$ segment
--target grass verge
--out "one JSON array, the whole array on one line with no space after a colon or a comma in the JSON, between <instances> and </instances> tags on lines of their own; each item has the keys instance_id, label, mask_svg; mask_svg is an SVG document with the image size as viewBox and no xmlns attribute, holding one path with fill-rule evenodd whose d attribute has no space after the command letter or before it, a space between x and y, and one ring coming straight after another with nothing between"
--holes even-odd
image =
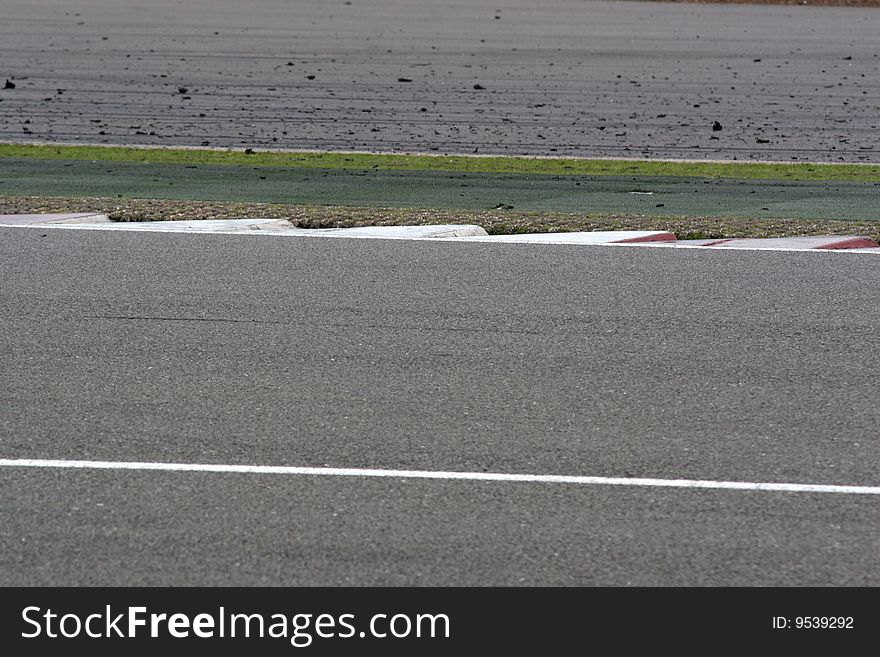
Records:
<instances>
[{"instance_id":1,"label":"grass verge","mask_svg":"<svg viewBox=\"0 0 880 657\"><path fill-rule=\"evenodd\" d=\"M868 164L726 162L690 162L647 160L617 160L486 156L408 155L329 152L299 152L165 148L141 148L106 146L88 146L0 144L0 158L56 159L159 164L204 164L217 165L289 167L346 170L411 171L442 171L472 173L619 176L656 176L804 181L819 180L831 181L880 182L880 165Z\"/></svg>"}]
</instances>

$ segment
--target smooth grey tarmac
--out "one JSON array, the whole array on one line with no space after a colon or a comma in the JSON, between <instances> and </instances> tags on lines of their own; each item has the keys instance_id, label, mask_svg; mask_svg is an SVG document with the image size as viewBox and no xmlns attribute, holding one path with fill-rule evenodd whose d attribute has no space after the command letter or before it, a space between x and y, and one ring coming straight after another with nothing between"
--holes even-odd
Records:
<instances>
[{"instance_id":1,"label":"smooth grey tarmac","mask_svg":"<svg viewBox=\"0 0 880 657\"><path fill-rule=\"evenodd\" d=\"M283 2L279 0L157 0L147 3L112 0L0 0L0 86L0 141L352 150L800 161L880 162L880 13L877 9L542 0L380 0Z\"/></svg>"},{"instance_id":2,"label":"smooth grey tarmac","mask_svg":"<svg viewBox=\"0 0 880 657\"><path fill-rule=\"evenodd\" d=\"M172 462L555 474L877 486L880 482L877 260L847 253L765 253L606 247L46 230L0 227L0 458ZM176 472L63 470L4 467L0 469L0 585L305 584L796 585L877 586L880 582L880 510L875 496L520 483Z\"/></svg>"}]
</instances>

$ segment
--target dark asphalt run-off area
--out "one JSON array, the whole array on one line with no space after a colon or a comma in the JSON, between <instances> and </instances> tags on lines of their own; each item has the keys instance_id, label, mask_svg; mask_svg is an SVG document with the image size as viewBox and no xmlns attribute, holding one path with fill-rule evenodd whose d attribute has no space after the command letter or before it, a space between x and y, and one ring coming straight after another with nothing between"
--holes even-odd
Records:
<instances>
[{"instance_id":1,"label":"dark asphalt run-off area","mask_svg":"<svg viewBox=\"0 0 880 657\"><path fill-rule=\"evenodd\" d=\"M142 5L109 0L4 0L0 34L0 72L15 88L0 89L0 141L57 142L353 150L801 161L877 162L880 151L880 32L875 9L801 6L710 5L564 0L533 2L366 0L356 2L199 0L159 0Z\"/></svg>"}]
</instances>

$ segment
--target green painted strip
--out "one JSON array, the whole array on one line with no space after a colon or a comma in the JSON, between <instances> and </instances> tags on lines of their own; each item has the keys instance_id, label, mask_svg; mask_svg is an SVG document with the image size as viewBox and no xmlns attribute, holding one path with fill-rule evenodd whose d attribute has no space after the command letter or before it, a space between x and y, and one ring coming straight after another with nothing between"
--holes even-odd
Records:
<instances>
[{"instance_id":1,"label":"green painted strip","mask_svg":"<svg viewBox=\"0 0 880 657\"><path fill-rule=\"evenodd\" d=\"M742 180L631 176L565 176L419 171L369 171L275 167L247 167L227 165L160 164L96 161L20 159L0 159L0 195L13 196L132 198L402 208L423 208L478 211L495 209L538 212L629 214L644 216L746 217L756 219L787 218L791 219L880 221L880 184L860 182Z\"/></svg>"},{"instance_id":2,"label":"green painted strip","mask_svg":"<svg viewBox=\"0 0 880 657\"><path fill-rule=\"evenodd\" d=\"M0 158L54 159L155 164L197 164L201 165L304 168L335 170L413 171L444 171L466 173L524 174L537 175L644 176L691 177L718 179L760 180L880 182L880 165L728 162L721 163L630 160L607 160L550 158L372 154L329 152L296 152L158 148L139 148L104 146L21 145L0 144Z\"/></svg>"}]
</instances>

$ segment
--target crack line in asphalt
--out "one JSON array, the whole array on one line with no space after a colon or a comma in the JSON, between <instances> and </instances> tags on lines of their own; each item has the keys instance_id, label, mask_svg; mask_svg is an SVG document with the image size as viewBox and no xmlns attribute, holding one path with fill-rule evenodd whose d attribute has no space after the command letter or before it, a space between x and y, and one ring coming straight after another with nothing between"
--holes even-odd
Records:
<instances>
[{"instance_id":1,"label":"crack line in asphalt","mask_svg":"<svg viewBox=\"0 0 880 657\"><path fill-rule=\"evenodd\" d=\"M108 319L138 321L168 321L191 322L206 322L215 323L219 322L234 323L282 324L286 322L277 321L250 319L212 318L197 318L175 317L149 316L122 316L100 315L85 315L85 319Z\"/></svg>"},{"instance_id":2,"label":"crack line in asphalt","mask_svg":"<svg viewBox=\"0 0 880 657\"><path fill-rule=\"evenodd\" d=\"M334 328L359 328L443 332L488 333L493 333L523 335L545 335L546 332L526 330L501 330L478 328L453 328L395 325L387 325L371 324L367 325L355 324L334 323L327 326ZM263 324L277 325L298 323L290 321L280 321L248 319L212 318L191 318L169 317L95 315L85 315L84 319L105 319L131 321L162 321L228 323Z\"/></svg>"}]
</instances>

